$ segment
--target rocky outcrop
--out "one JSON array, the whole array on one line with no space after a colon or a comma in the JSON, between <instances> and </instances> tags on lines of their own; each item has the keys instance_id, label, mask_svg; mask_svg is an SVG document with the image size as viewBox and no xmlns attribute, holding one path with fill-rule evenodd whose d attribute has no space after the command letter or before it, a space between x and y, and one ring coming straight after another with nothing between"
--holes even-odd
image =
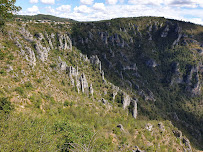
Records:
<instances>
[{"instance_id":1,"label":"rocky outcrop","mask_svg":"<svg viewBox=\"0 0 203 152\"><path fill-rule=\"evenodd\" d=\"M50 37L47 33L48 32L45 32L45 36L48 42L51 49L53 50L54 48L52 41L53 39L53 42L55 38L55 34L53 32Z\"/></svg>"},{"instance_id":2,"label":"rocky outcrop","mask_svg":"<svg viewBox=\"0 0 203 152\"><path fill-rule=\"evenodd\" d=\"M117 125L118 129L119 127L121 131L125 131L123 126L124 125L121 124Z\"/></svg>"},{"instance_id":3,"label":"rocky outcrop","mask_svg":"<svg viewBox=\"0 0 203 152\"><path fill-rule=\"evenodd\" d=\"M124 72L126 70L138 71L137 70L136 62L135 64L131 64L133 65L123 67Z\"/></svg>"},{"instance_id":4,"label":"rocky outcrop","mask_svg":"<svg viewBox=\"0 0 203 152\"><path fill-rule=\"evenodd\" d=\"M196 49L196 50L201 57L203 54L203 49Z\"/></svg>"},{"instance_id":5,"label":"rocky outcrop","mask_svg":"<svg viewBox=\"0 0 203 152\"><path fill-rule=\"evenodd\" d=\"M95 67L99 68L100 73L102 69L101 68L101 62L98 57L97 55L94 55L90 57L90 63L94 65Z\"/></svg>"},{"instance_id":6,"label":"rocky outcrop","mask_svg":"<svg viewBox=\"0 0 203 152\"><path fill-rule=\"evenodd\" d=\"M185 144L186 148L186 152L192 152L192 147L191 149L190 141L185 137L183 137L182 140L183 144Z\"/></svg>"},{"instance_id":7,"label":"rocky outcrop","mask_svg":"<svg viewBox=\"0 0 203 152\"><path fill-rule=\"evenodd\" d=\"M29 42L33 42L34 40L33 36L28 30L27 31L23 25L19 30L19 31L22 35L22 36L25 40Z\"/></svg>"},{"instance_id":8,"label":"rocky outcrop","mask_svg":"<svg viewBox=\"0 0 203 152\"><path fill-rule=\"evenodd\" d=\"M88 84L85 74L83 73L79 79L80 81L82 93L84 93L86 88L88 88Z\"/></svg>"},{"instance_id":9,"label":"rocky outcrop","mask_svg":"<svg viewBox=\"0 0 203 152\"><path fill-rule=\"evenodd\" d=\"M149 59L146 63L146 65L149 67L153 67L154 69L157 65L158 67L158 65L155 60L151 59Z\"/></svg>"},{"instance_id":10,"label":"rocky outcrop","mask_svg":"<svg viewBox=\"0 0 203 152\"><path fill-rule=\"evenodd\" d=\"M165 128L162 122L159 122L158 125L160 131L162 134L165 130Z\"/></svg>"},{"instance_id":11,"label":"rocky outcrop","mask_svg":"<svg viewBox=\"0 0 203 152\"><path fill-rule=\"evenodd\" d=\"M37 58L41 60L43 62L47 61L48 57L48 54L50 50L50 48L43 47L39 41L38 40L34 46L35 49L37 53Z\"/></svg>"},{"instance_id":12,"label":"rocky outcrop","mask_svg":"<svg viewBox=\"0 0 203 152\"><path fill-rule=\"evenodd\" d=\"M76 76L74 77L78 76L78 66L75 70L75 68L71 66L69 67L67 67L67 72L69 75L69 77L74 76Z\"/></svg>"},{"instance_id":13,"label":"rocky outcrop","mask_svg":"<svg viewBox=\"0 0 203 152\"><path fill-rule=\"evenodd\" d=\"M173 130L174 135L179 138L183 137L182 136L182 132L178 130Z\"/></svg>"},{"instance_id":14,"label":"rocky outcrop","mask_svg":"<svg viewBox=\"0 0 203 152\"><path fill-rule=\"evenodd\" d=\"M123 97L122 102L124 110L125 109L131 105L132 105L131 109L132 107L131 111L132 109L132 114L135 119L137 118L137 99L134 99L129 96L129 95L124 92L123 93Z\"/></svg>"},{"instance_id":15,"label":"rocky outcrop","mask_svg":"<svg viewBox=\"0 0 203 152\"><path fill-rule=\"evenodd\" d=\"M72 42L70 38L69 38L67 34L62 35L58 33L57 36L59 43L59 47L58 45L59 50L68 50L72 51Z\"/></svg>"},{"instance_id":16,"label":"rocky outcrop","mask_svg":"<svg viewBox=\"0 0 203 152\"><path fill-rule=\"evenodd\" d=\"M130 105L131 99L129 95L125 93L123 93L123 99L122 104L123 102L123 108L125 109Z\"/></svg>"},{"instance_id":17,"label":"rocky outcrop","mask_svg":"<svg viewBox=\"0 0 203 152\"><path fill-rule=\"evenodd\" d=\"M152 125L149 123L147 123L145 127L146 130L151 131L152 131L153 125Z\"/></svg>"},{"instance_id":18,"label":"rocky outcrop","mask_svg":"<svg viewBox=\"0 0 203 152\"><path fill-rule=\"evenodd\" d=\"M36 40L42 41L40 40L44 39L44 37L42 33L36 33L34 36L38 39Z\"/></svg>"},{"instance_id":19,"label":"rocky outcrop","mask_svg":"<svg viewBox=\"0 0 203 152\"><path fill-rule=\"evenodd\" d=\"M166 25L166 26L162 33L161 34L162 39L163 38L167 37L168 33L170 29L169 30L169 25Z\"/></svg>"},{"instance_id":20,"label":"rocky outcrop","mask_svg":"<svg viewBox=\"0 0 203 152\"><path fill-rule=\"evenodd\" d=\"M93 96L94 91L93 88L92 84L90 84L89 91L92 96Z\"/></svg>"},{"instance_id":21,"label":"rocky outcrop","mask_svg":"<svg viewBox=\"0 0 203 152\"><path fill-rule=\"evenodd\" d=\"M36 64L36 59L34 51L29 47L27 47L26 45L25 50L21 49L21 54L26 57L24 58L28 61L31 66L35 66Z\"/></svg>"},{"instance_id":22,"label":"rocky outcrop","mask_svg":"<svg viewBox=\"0 0 203 152\"><path fill-rule=\"evenodd\" d=\"M66 71L67 66L66 62L61 62L59 65L61 71Z\"/></svg>"},{"instance_id":23,"label":"rocky outcrop","mask_svg":"<svg viewBox=\"0 0 203 152\"><path fill-rule=\"evenodd\" d=\"M179 63L175 62L174 62L171 64L172 74L173 72L170 84L173 85L174 84L178 84L183 82L183 78L179 68Z\"/></svg>"}]
</instances>

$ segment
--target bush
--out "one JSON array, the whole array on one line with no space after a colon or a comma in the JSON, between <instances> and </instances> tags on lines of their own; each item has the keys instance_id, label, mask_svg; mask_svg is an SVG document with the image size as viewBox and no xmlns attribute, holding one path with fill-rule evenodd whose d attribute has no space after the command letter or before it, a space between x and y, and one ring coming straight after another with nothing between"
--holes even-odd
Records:
<instances>
[{"instance_id":1,"label":"bush","mask_svg":"<svg viewBox=\"0 0 203 152\"><path fill-rule=\"evenodd\" d=\"M14 90L17 92L21 95L25 94L24 93L24 89L22 87L18 87Z\"/></svg>"},{"instance_id":2,"label":"bush","mask_svg":"<svg viewBox=\"0 0 203 152\"><path fill-rule=\"evenodd\" d=\"M49 66L53 69L57 67L57 65L56 64L52 64Z\"/></svg>"},{"instance_id":3,"label":"bush","mask_svg":"<svg viewBox=\"0 0 203 152\"><path fill-rule=\"evenodd\" d=\"M0 99L0 112L7 113L8 113L14 108L11 104L11 102L7 99L9 98L3 98L5 97L1 98Z\"/></svg>"},{"instance_id":4,"label":"bush","mask_svg":"<svg viewBox=\"0 0 203 152\"><path fill-rule=\"evenodd\" d=\"M33 88L32 83L30 82L26 82L25 85L26 88L32 90Z\"/></svg>"}]
</instances>

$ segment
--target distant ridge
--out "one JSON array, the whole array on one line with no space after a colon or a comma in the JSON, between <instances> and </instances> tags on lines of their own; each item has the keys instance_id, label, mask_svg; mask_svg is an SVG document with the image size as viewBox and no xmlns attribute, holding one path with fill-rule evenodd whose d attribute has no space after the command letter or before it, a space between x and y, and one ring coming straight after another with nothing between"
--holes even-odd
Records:
<instances>
[{"instance_id":1,"label":"distant ridge","mask_svg":"<svg viewBox=\"0 0 203 152\"><path fill-rule=\"evenodd\" d=\"M23 20L49 20L59 22L78 22L72 19L66 18L62 18L50 15L39 14L37 15L15 15L14 18L21 18Z\"/></svg>"}]
</instances>

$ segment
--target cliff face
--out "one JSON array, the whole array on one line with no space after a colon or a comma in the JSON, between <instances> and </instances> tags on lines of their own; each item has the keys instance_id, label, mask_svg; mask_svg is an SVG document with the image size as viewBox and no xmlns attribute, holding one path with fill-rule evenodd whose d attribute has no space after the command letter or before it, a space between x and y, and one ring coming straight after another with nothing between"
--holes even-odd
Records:
<instances>
[{"instance_id":1,"label":"cliff face","mask_svg":"<svg viewBox=\"0 0 203 152\"><path fill-rule=\"evenodd\" d=\"M63 25L8 23L0 36L1 62L0 68L1 80L0 98L1 102L0 111L4 118L0 122L3 127L2 137L3 145L8 149L13 148L7 144L10 137L7 132L9 130L19 138L20 142L13 146L15 151L20 151L23 144L32 145L32 140L25 143L24 136L35 136L39 136L42 149L53 151L60 149L65 150L73 149L78 150L96 150L103 149L107 151L136 150L156 150L161 151L168 149L179 151L193 151L189 141L184 135L188 135L192 142L197 144L202 142L202 73L202 37L203 27L186 23L158 18L130 18L128 19L117 19L109 21L86 23L74 23L69 26ZM32 128L29 135L26 129L26 124ZM12 128L13 123L18 124L17 129ZM40 150L38 146L34 146L33 151ZM183 134L171 124L183 130ZM10 108L10 101L16 110ZM12 111L8 119L7 111ZM36 134L36 128L42 131ZM49 149L49 145L53 145L53 149ZM45 139L43 135L51 137ZM39 143L37 137L35 144ZM17 135L16 130L21 133ZM53 118L54 123L50 123ZM35 126L38 122L41 124ZM49 129L45 128L50 125Z\"/></svg>"},{"instance_id":2,"label":"cliff face","mask_svg":"<svg viewBox=\"0 0 203 152\"><path fill-rule=\"evenodd\" d=\"M144 17L146 18L138 18L116 19L108 21L80 23L74 24L72 34L73 45L78 47L83 52L89 56L93 55L97 55L102 62L102 68L107 76L108 80L116 84L121 88L128 91L131 94L139 98L140 111L143 115L147 115L153 119L162 118L171 120L179 126L184 128L200 142L202 141L202 135L203 131L201 127L203 123L202 114L203 95L202 86L203 75L202 70L203 66L202 62L203 40L203 27L194 24L160 18ZM173 117L174 113L178 118L178 120Z\"/></svg>"}]
</instances>

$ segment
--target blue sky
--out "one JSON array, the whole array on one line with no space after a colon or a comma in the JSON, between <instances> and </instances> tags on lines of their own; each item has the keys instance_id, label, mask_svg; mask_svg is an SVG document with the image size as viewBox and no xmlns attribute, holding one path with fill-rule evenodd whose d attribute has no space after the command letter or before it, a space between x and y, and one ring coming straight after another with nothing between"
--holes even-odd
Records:
<instances>
[{"instance_id":1,"label":"blue sky","mask_svg":"<svg viewBox=\"0 0 203 152\"><path fill-rule=\"evenodd\" d=\"M123 17L151 16L158 16L175 19L187 21L203 25L203 0L17 0L15 5L23 7L19 14L27 15L44 14L56 15L54 16L69 18L74 19L80 21L93 21Z\"/></svg>"}]
</instances>

